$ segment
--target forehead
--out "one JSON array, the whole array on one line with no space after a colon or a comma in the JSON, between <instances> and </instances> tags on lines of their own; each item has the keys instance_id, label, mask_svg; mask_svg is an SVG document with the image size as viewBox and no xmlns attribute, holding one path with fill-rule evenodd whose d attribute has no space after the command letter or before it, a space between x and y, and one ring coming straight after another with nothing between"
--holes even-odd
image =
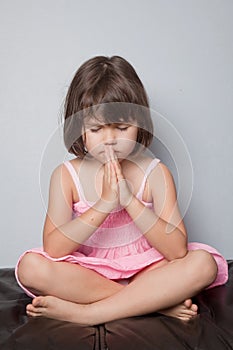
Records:
<instances>
[{"instance_id":1,"label":"forehead","mask_svg":"<svg viewBox=\"0 0 233 350\"><path fill-rule=\"evenodd\" d=\"M140 115L140 110L138 110L138 107L133 104L125 103L114 102L110 103L103 103L95 105L89 107L84 110L83 119L83 125L92 124L100 124L104 125L109 124L115 124L124 123L135 125L139 124L136 121Z\"/></svg>"},{"instance_id":2,"label":"forehead","mask_svg":"<svg viewBox=\"0 0 233 350\"><path fill-rule=\"evenodd\" d=\"M101 117L89 117L84 119L84 126L89 127L95 126L98 125L114 125L125 124L130 125L137 126L137 124L135 120L131 119L118 118L117 120L111 120Z\"/></svg>"}]
</instances>

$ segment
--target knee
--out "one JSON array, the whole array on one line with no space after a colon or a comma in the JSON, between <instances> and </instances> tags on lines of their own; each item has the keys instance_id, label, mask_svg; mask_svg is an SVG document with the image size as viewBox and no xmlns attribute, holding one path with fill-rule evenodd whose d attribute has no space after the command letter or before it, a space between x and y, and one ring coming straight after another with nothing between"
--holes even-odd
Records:
<instances>
[{"instance_id":1,"label":"knee","mask_svg":"<svg viewBox=\"0 0 233 350\"><path fill-rule=\"evenodd\" d=\"M23 256L23 257L19 264L18 271L18 277L20 282L24 285L28 287L33 287L36 281L41 280L45 275L45 269L43 266L43 262L45 258L35 253L28 253Z\"/></svg>"},{"instance_id":2,"label":"knee","mask_svg":"<svg viewBox=\"0 0 233 350\"><path fill-rule=\"evenodd\" d=\"M212 255L208 252L204 250L195 250L197 251L192 251L193 257L191 267L192 265L192 271L197 281L201 288L204 288L211 284L216 278L218 269L215 260Z\"/></svg>"}]
</instances>

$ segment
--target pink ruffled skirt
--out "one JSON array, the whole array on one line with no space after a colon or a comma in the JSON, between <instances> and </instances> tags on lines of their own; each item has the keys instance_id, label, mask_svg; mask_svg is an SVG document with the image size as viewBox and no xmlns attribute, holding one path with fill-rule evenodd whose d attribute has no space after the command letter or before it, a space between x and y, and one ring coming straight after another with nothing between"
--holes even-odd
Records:
<instances>
[{"instance_id":1,"label":"pink ruffled skirt","mask_svg":"<svg viewBox=\"0 0 233 350\"><path fill-rule=\"evenodd\" d=\"M18 267L23 256L28 253L35 253L55 262L68 262L72 264L78 264L86 268L91 269L111 280L124 281L141 271L148 266L164 259L164 258L157 250L150 246L148 242L144 239L143 240L139 239L132 244L124 246L112 248L96 248L85 246L81 246L79 250L71 254L58 258L52 258L40 248L31 249L22 254L18 261L15 271L16 278L18 283L25 292L31 297L35 297L35 295L26 288L20 281L18 275ZM228 278L228 265L226 261L223 257L217 250L210 246L205 244L193 242L188 244L188 249L193 250L202 249L207 251L213 255L218 267L218 271L216 279L208 288L209 288L224 284Z\"/></svg>"}]
</instances>

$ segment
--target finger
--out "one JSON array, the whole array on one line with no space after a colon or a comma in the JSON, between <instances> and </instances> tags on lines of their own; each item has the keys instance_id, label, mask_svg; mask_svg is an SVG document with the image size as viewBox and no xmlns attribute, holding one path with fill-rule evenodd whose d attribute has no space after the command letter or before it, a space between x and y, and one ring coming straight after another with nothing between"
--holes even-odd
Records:
<instances>
[{"instance_id":1,"label":"finger","mask_svg":"<svg viewBox=\"0 0 233 350\"><path fill-rule=\"evenodd\" d=\"M110 165L111 177L111 183L112 185L116 185L117 183L117 176L115 168L113 163L111 162L108 164Z\"/></svg>"},{"instance_id":2,"label":"finger","mask_svg":"<svg viewBox=\"0 0 233 350\"><path fill-rule=\"evenodd\" d=\"M105 156L106 162L109 162L111 160L109 152L109 149L106 145L105 147Z\"/></svg>"},{"instance_id":3,"label":"finger","mask_svg":"<svg viewBox=\"0 0 233 350\"><path fill-rule=\"evenodd\" d=\"M105 168L104 166L105 174L105 179L107 182L108 183L112 182L111 181L111 175L110 162L106 162L108 163L105 163Z\"/></svg>"},{"instance_id":4,"label":"finger","mask_svg":"<svg viewBox=\"0 0 233 350\"><path fill-rule=\"evenodd\" d=\"M117 158L114 151L112 146L109 146L109 153L111 161L113 161L114 162Z\"/></svg>"},{"instance_id":5,"label":"finger","mask_svg":"<svg viewBox=\"0 0 233 350\"><path fill-rule=\"evenodd\" d=\"M121 166L118 160L119 159L115 160L114 165L114 166L116 173L118 181L124 179L124 175L123 177Z\"/></svg>"}]
</instances>

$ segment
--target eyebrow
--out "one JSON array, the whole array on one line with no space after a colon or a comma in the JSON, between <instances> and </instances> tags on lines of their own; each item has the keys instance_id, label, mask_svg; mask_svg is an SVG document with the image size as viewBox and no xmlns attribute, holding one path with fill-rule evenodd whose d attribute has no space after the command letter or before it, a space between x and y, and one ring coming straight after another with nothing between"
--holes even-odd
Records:
<instances>
[{"instance_id":1,"label":"eyebrow","mask_svg":"<svg viewBox=\"0 0 233 350\"><path fill-rule=\"evenodd\" d=\"M115 123L111 123L91 122L84 123L84 126L87 127L99 127L107 125L111 125L115 126L120 125L131 125L131 124L121 121L123 122Z\"/></svg>"}]
</instances>

